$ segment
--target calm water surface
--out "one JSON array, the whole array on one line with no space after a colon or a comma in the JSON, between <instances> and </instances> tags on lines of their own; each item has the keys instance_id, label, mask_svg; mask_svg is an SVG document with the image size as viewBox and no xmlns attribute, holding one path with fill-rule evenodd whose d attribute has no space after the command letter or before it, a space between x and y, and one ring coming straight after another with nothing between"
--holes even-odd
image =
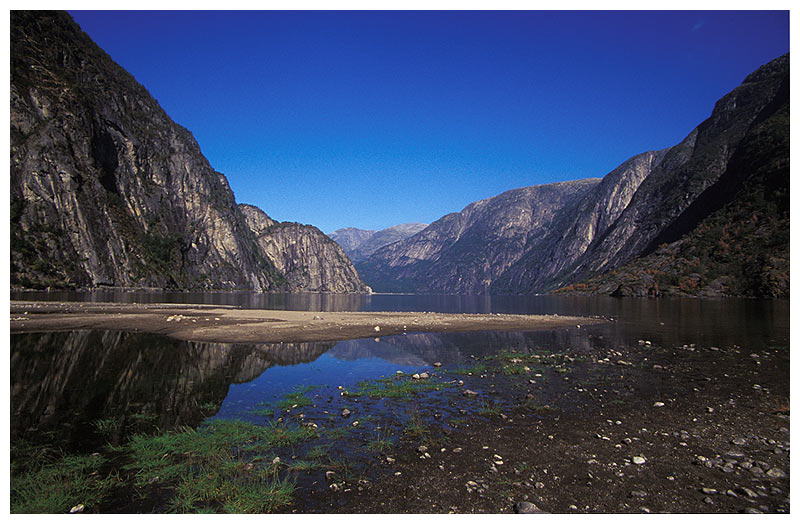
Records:
<instances>
[{"instance_id":1,"label":"calm water surface","mask_svg":"<svg viewBox=\"0 0 800 524\"><path fill-rule=\"evenodd\" d=\"M223 304L254 308L324 311L410 311L598 315L614 319L602 325L537 332L422 333L330 343L278 344L227 344L186 342L149 334L102 331L86 331L11 335L11 426L13 439L55 438L66 448L88 452L106 442L120 442L132 432L180 426L196 426L211 418L236 418L266 423L282 416L277 404L290 391L305 391L315 404L305 409L304 420L314 420L323 425L342 421L325 406L345 391L356 389L360 382L402 373L435 372L449 380L458 376L449 374L504 351L547 354L568 351L574 355L596 348L624 348L646 340L657 346L739 346L746 351L771 346L789 346L789 301L672 299L620 299L604 297L516 297L388 295L357 296L325 295L270 295L250 293L109 293L15 293L13 299ZM424 396L412 401L384 400L367 405L354 398L354 417L369 431L384 431L388 425L403 425L421 406L438 420L459 415L455 407ZM568 393L554 386L545 401L557 403ZM587 375L597 371L583 365L578 372Z\"/></svg>"}]
</instances>

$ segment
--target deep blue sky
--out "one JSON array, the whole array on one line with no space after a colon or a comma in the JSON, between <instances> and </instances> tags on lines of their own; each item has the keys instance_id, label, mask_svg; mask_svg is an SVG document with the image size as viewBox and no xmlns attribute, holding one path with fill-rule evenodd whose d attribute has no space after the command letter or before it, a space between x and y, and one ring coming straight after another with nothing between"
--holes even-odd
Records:
<instances>
[{"instance_id":1,"label":"deep blue sky","mask_svg":"<svg viewBox=\"0 0 800 524\"><path fill-rule=\"evenodd\" d=\"M327 233L347 225L373 230L408 221L431 222L472 202L518 187L603 175L636 153L675 145L710 114L716 100L736 86L754 69L789 50L788 12L412 12L218 12L186 11L180 12L70 11L73 17L98 44L142 83L176 122L191 130L213 167L227 176L238 202L256 204L275 219L312 223Z\"/></svg>"}]
</instances>

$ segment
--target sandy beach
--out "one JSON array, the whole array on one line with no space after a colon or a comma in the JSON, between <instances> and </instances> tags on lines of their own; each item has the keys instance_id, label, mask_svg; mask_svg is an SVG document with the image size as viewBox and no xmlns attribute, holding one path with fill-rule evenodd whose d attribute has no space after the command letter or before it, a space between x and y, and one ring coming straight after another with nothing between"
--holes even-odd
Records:
<instances>
[{"instance_id":1,"label":"sandy beach","mask_svg":"<svg viewBox=\"0 0 800 524\"><path fill-rule=\"evenodd\" d=\"M331 341L384 336L415 332L451 332L488 330L501 331L520 331L550 329L590 324L605 321L598 318L549 315L481 314L449 314L422 312L321 312L241 309L233 306L166 304L144 304L12 301L10 309L11 333L97 329L135 331L162 334L183 340L238 343Z\"/></svg>"}]
</instances>

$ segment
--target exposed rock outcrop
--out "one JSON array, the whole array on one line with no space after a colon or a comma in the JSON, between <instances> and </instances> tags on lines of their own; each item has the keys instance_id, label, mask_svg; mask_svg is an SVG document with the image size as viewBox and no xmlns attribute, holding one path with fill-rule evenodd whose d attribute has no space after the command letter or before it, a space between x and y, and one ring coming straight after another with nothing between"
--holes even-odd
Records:
<instances>
[{"instance_id":1,"label":"exposed rock outcrop","mask_svg":"<svg viewBox=\"0 0 800 524\"><path fill-rule=\"evenodd\" d=\"M148 92L85 35L65 12L11 12L11 171L11 285L18 287L96 287L100 286L184 289L243 289L259 291L361 291L366 290L344 256L329 256L336 249L313 246L333 244L305 226L275 226L279 231L266 254L237 205L226 178L211 167L190 132L173 122ZM346 274L344 282L334 280Z\"/></svg>"},{"instance_id":2,"label":"exposed rock outcrop","mask_svg":"<svg viewBox=\"0 0 800 524\"><path fill-rule=\"evenodd\" d=\"M460 293L539 293L563 287L613 270L654 252L662 243L675 242L696 230L701 222L711 233L685 245L709 244L712 235L723 235L726 254L732 241L748 260L747 267L729 271L734 259L706 275L710 293L780 296L788 292L788 236L780 231L788 231L788 84L789 58L787 54L760 68L730 93L718 101L710 117L673 148L636 155L605 176L601 183L597 180L539 186L512 191L469 205L461 213L449 214L414 236L381 249L356 265L365 281L378 291L406 291ZM642 285L625 282L621 272L619 283L579 289L622 294L659 294L654 275L642 279ZM677 282L691 264L672 265L670 278ZM748 222L740 210L748 209L759 224L743 227L730 224ZM768 251L763 256L744 253L757 244ZM711 224L702 222L727 208L728 218L716 216ZM760 275L760 282L741 282L754 272ZM704 248L705 258L727 257ZM682 293L699 288L686 283Z\"/></svg>"},{"instance_id":3,"label":"exposed rock outcrop","mask_svg":"<svg viewBox=\"0 0 800 524\"><path fill-rule=\"evenodd\" d=\"M289 291L340 293L367 293L371 291L360 279L350 260L339 245L315 227L291 222L276 222L260 209L253 205L239 204L240 208L250 229L256 234L259 245L268 261L277 268L286 280L285 288Z\"/></svg>"},{"instance_id":4,"label":"exposed rock outcrop","mask_svg":"<svg viewBox=\"0 0 800 524\"><path fill-rule=\"evenodd\" d=\"M555 226L563 221L562 216L572 210L600 183L600 179L585 179L516 189L491 198L472 203L460 212L447 215L413 236L382 248L356 266L363 279L376 290L461 293L490 293L493 282L515 263L528 251L541 247Z\"/></svg>"}]
</instances>

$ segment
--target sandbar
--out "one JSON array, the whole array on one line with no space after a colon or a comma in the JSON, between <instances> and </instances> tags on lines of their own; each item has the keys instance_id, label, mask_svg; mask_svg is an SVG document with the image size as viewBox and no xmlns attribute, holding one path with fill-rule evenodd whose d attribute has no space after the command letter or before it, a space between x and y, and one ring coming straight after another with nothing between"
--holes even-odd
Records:
<instances>
[{"instance_id":1,"label":"sandbar","mask_svg":"<svg viewBox=\"0 0 800 524\"><path fill-rule=\"evenodd\" d=\"M246 343L333 341L421 332L505 331L533 331L592 324L605 321L601 318L552 315L485 314L453 314L422 312L325 312L246 309L234 306L206 305L11 301L10 314L11 333L97 329L146 332L166 335L183 340L210 342Z\"/></svg>"}]
</instances>

